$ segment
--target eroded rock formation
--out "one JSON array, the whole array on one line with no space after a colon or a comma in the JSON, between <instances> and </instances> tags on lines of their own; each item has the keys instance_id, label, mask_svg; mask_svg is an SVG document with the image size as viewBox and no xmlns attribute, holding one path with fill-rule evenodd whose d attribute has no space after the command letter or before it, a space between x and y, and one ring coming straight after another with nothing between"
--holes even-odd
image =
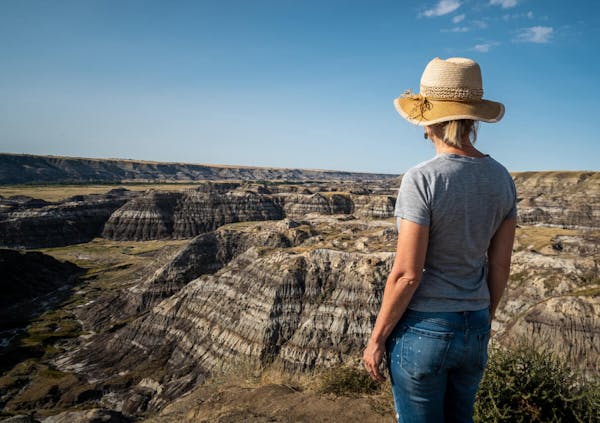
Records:
<instances>
[{"instance_id":1,"label":"eroded rock formation","mask_svg":"<svg viewBox=\"0 0 600 423\"><path fill-rule=\"evenodd\" d=\"M600 172L522 172L514 174L514 178L520 200L519 205L519 219L520 223L529 225L536 224L575 228L600 228L600 210L598 206L600 202Z\"/></svg>"},{"instance_id":2,"label":"eroded rock formation","mask_svg":"<svg viewBox=\"0 0 600 423\"><path fill-rule=\"evenodd\" d=\"M87 182L120 182L127 181L150 182L215 180L233 179L240 180L284 180L288 181L333 180L378 180L395 178L397 175L339 171L279 168L209 165L182 163L153 162L133 160L101 159L0 153L0 184Z\"/></svg>"},{"instance_id":3,"label":"eroded rock formation","mask_svg":"<svg viewBox=\"0 0 600 423\"><path fill-rule=\"evenodd\" d=\"M192 280L204 274L214 273L227 264L235 257L252 247L271 248L285 248L299 245L310 237L316 234L309 222L285 219L280 221L266 221L258 225L254 223L239 223L222 226L215 231L197 236L188 244L183 247L163 266L150 276L128 289L106 298L81 311L81 317L95 330L102 330L121 321L137 316L147 311L160 301L173 295Z\"/></svg>"},{"instance_id":4,"label":"eroded rock formation","mask_svg":"<svg viewBox=\"0 0 600 423\"><path fill-rule=\"evenodd\" d=\"M101 234L103 226L113 212L124 204L135 193L125 190L112 190L105 194L79 195L54 203L22 196L6 198L0 198L0 247L11 248L24 248L28 249L54 247L87 242Z\"/></svg>"}]
</instances>

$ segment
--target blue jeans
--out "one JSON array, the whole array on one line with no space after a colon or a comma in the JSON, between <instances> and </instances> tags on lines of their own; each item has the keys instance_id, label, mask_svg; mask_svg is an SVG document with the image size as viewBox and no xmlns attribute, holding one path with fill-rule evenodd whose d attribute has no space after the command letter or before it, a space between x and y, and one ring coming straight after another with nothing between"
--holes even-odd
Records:
<instances>
[{"instance_id":1,"label":"blue jeans","mask_svg":"<svg viewBox=\"0 0 600 423\"><path fill-rule=\"evenodd\" d=\"M419 312L411 310L406 311L388 338L386 344L388 364L398 422L414 423L425 422L471 422L475 397L487 360L487 350L490 333L490 318L488 309L476 311L454 312Z\"/></svg>"}]
</instances>

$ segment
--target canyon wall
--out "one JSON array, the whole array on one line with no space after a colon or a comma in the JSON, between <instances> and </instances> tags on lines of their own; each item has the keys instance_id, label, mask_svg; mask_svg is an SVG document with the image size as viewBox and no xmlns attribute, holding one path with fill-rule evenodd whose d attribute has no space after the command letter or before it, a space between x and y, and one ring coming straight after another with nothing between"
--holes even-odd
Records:
<instances>
[{"instance_id":1,"label":"canyon wall","mask_svg":"<svg viewBox=\"0 0 600 423\"><path fill-rule=\"evenodd\" d=\"M277 180L296 181L319 180L377 180L394 178L398 175L325 170L210 165L183 163L154 162L118 159L101 159L0 153L0 184L79 183L136 181L141 182L161 182L233 179L238 180Z\"/></svg>"}]
</instances>

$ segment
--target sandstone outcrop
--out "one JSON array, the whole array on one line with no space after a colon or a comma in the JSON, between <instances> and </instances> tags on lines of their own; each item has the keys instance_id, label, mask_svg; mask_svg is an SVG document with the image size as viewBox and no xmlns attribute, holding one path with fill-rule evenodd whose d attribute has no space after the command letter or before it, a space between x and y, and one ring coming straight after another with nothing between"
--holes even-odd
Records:
<instances>
[{"instance_id":1,"label":"sandstone outcrop","mask_svg":"<svg viewBox=\"0 0 600 423\"><path fill-rule=\"evenodd\" d=\"M530 308L525 315L518 318L512 325L510 329L510 337L515 340L524 339L533 340L538 347L551 350L564 358L570 363L578 363L578 367L585 369L593 373L600 371L598 360L600 356L600 301L598 297L576 296L567 295L548 299Z\"/></svg>"},{"instance_id":2,"label":"sandstone outcrop","mask_svg":"<svg viewBox=\"0 0 600 423\"><path fill-rule=\"evenodd\" d=\"M330 214L351 214L354 210L354 205L350 196L346 194L332 193L316 193L312 194L285 194L279 196L279 202L282 203L285 215L291 218L301 218L309 213Z\"/></svg>"},{"instance_id":3,"label":"sandstone outcrop","mask_svg":"<svg viewBox=\"0 0 600 423\"><path fill-rule=\"evenodd\" d=\"M597 231L587 231L577 234L548 236L549 228L522 228L517 236L516 251L513 255L509 285L498 310L496 320L493 325L497 338L508 344L525 340L550 349L570 363L577 363L578 368L598 373L600 323L598 317L600 313L600 274L597 267L600 262L600 238ZM543 236L549 239L542 247L528 244L532 241L542 244L539 240Z\"/></svg>"},{"instance_id":4,"label":"sandstone outcrop","mask_svg":"<svg viewBox=\"0 0 600 423\"><path fill-rule=\"evenodd\" d=\"M0 198L0 247L30 249L62 246L90 241L101 234L103 226L113 212L124 204L135 193L125 190L114 190L104 194L96 194L75 196L55 203L29 198L20 197Z\"/></svg>"},{"instance_id":5,"label":"sandstone outcrop","mask_svg":"<svg viewBox=\"0 0 600 423\"><path fill-rule=\"evenodd\" d=\"M353 195L352 199L354 203L354 215L360 218L366 218L385 219L393 216L396 198L395 196L387 195Z\"/></svg>"},{"instance_id":6,"label":"sandstone outcrop","mask_svg":"<svg viewBox=\"0 0 600 423\"><path fill-rule=\"evenodd\" d=\"M182 192L149 191L130 201L114 212L105 224L102 234L105 238L117 240L143 240L173 238L177 239L193 237L200 234L212 231L225 224L242 221L277 220L284 217L281 209L270 196L249 190L217 187L212 189L201 188Z\"/></svg>"},{"instance_id":7,"label":"sandstone outcrop","mask_svg":"<svg viewBox=\"0 0 600 423\"><path fill-rule=\"evenodd\" d=\"M600 228L600 210L597 205L600 204L600 172L522 172L513 174L520 201L518 205L520 223L528 225L534 224L549 225L573 228Z\"/></svg>"},{"instance_id":8,"label":"sandstone outcrop","mask_svg":"<svg viewBox=\"0 0 600 423\"><path fill-rule=\"evenodd\" d=\"M253 223L246 224L240 223L225 225L214 231L196 237L183 247L163 266L146 279L128 289L99 301L80 312L80 317L94 330L102 330L121 321L135 317L147 311L160 301L173 295L188 283L201 275L214 273L227 264L235 257L252 247L269 248L286 248L298 245L316 233L309 222L286 219L279 221L267 221L259 224Z\"/></svg>"}]
</instances>

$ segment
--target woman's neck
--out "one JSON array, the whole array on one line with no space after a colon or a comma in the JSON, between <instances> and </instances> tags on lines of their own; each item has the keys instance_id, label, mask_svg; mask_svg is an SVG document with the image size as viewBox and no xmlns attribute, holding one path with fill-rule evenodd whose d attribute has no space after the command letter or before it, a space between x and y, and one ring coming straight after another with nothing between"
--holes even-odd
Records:
<instances>
[{"instance_id":1,"label":"woman's neck","mask_svg":"<svg viewBox=\"0 0 600 423\"><path fill-rule=\"evenodd\" d=\"M440 139L434 138L433 142L435 146L437 154L441 154L445 153L478 158L487 156L481 152L474 147L468 139L462 141L463 147L461 148L450 146L444 142Z\"/></svg>"}]
</instances>

